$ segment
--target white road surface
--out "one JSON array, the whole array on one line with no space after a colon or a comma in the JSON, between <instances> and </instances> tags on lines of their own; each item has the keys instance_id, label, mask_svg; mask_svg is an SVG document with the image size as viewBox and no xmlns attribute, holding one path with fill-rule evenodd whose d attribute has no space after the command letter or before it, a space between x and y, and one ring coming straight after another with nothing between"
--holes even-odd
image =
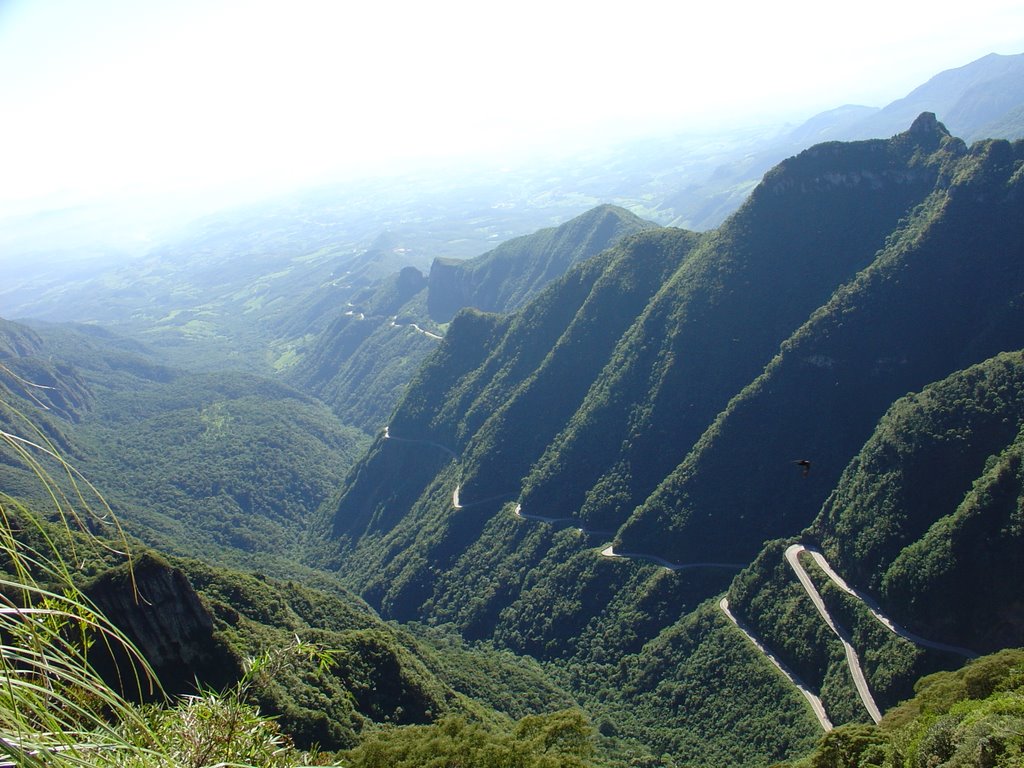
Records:
<instances>
[{"instance_id":1,"label":"white road surface","mask_svg":"<svg viewBox=\"0 0 1024 768\"><path fill-rule=\"evenodd\" d=\"M832 730L833 726L819 697L815 694L802 682L800 678L762 644L746 625L739 621L730 610L727 598L723 597L719 603L719 608L773 665L777 667L803 695L810 705L815 716L823 730L828 731Z\"/></svg>"},{"instance_id":2,"label":"white road surface","mask_svg":"<svg viewBox=\"0 0 1024 768\"><path fill-rule=\"evenodd\" d=\"M804 549L803 545L795 544L786 549L785 558L796 574L805 591L811 599L819 614L843 645L848 666L857 691L869 715L875 723L880 721L881 713L870 691L857 654L845 629L833 619L816 587L799 560L799 555Z\"/></svg>"}]
</instances>

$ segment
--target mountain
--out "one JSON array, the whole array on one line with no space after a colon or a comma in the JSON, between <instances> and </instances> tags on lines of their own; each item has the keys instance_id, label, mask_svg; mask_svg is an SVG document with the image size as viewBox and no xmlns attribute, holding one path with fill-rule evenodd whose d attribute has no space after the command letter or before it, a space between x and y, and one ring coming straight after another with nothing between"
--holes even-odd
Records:
<instances>
[{"instance_id":1,"label":"mountain","mask_svg":"<svg viewBox=\"0 0 1024 768\"><path fill-rule=\"evenodd\" d=\"M345 423L356 425L368 433L376 431L384 423L411 377L424 358L437 346L441 329L427 321L423 298L426 288L426 277L414 267L407 268L352 297L343 311L300 353L287 375L289 382L326 402Z\"/></svg>"},{"instance_id":2,"label":"mountain","mask_svg":"<svg viewBox=\"0 0 1024 768\"><path fill-rule=\"evenodd\" d=\"M1024 137L1024 54L1009 55L990 54L964 66L939 73L904 97L880 108L860 105L846 105L817 114L796 127L763 139L714 168L697 184L679 189L666 203L677 213L670 223L703 229L718 226L726 216L737 210L765 172L787 157L820 142L887 138L902 131L922 112L934 112L953 134L969 141L986 138L1018 139Z\"/></svg>"},{"instance_id":3,"label":"mountain","mask_svg":"<svg viewBox=\"0 0 1024 768\"><path fill-rule=\"evenodd\" d=\"M958 134L968 138L1021 136L1021 56L992 55L939 75L904 98L882 109L849 105L814 116L801 126L751 124L709 133L678 132L521 160L504 159L493 167L442 167L408 172L398 177L361 179L301 192L175 224L165 212L181 208L166 201L133 200L124 206L67 207L3 221L0 258L6 280L0 288L0 315L11 318L99 324L157 349L169 366L218 370L226 366L265 374L289 371L357 295L406 266L425 271L436 260L436 290L430 308L444 323L462 305L506 311L571 263L573 246L547 266L542 259L518 279L504 273L500 257L453 270L455 260L475 258L502 242L569 219L599 205L613 204L647 219L701 231L716 227L744 202L766 171L818 141L887 138L906 127L920 111L933 111ZM167 218L148 233L161 233L150 241L133 230L140 222ZM112 245L103 246L105 229Z\"/></svg>"},{"instance_id":4,"label":"mountain","mask_svg":"<svg viewBox=\"0 0 1024 768\"><path fill-rule=\"evenodd\" d=\"M839 287L867 265L900 220L933 189L947 148L960 146L924 119L917 129L893 140L851 145L829 145L807 152L772 173L747 205L720 230L703 237L672 230L655 230L633 238L600 283L612 287L609 297L587 295L594 273L614 255L572 273L511 319L457 318L437 355L425 366L392 419L393 435L437 442L464 456L460 473L463 498L518 497L529 514L578 519L594 528L615 530L676 466L733 396L764 369L782 342ZM533 394L549 369L553 371L543 397ZM557 366L574 371L569 379ZM333 525L344 528L344 514Z\"/></svg>"},{"instance_id":5,"label":"mountain","mask_svg":"<svg viewBox=\"0 0 1024 768\"><path fill-rule=\"evenodd\" d=\"M229 683L243 653L311 634L344 653L334 677L299 676L264 701L303 739L366 745L366 761L418 739L478 739L477 722L524 718L519 735L567 726L566 717L531 722L532 712L580 704L593 722L599 759L610 765L763 765L811 754L813 762L864 745L863 765L906 742L889 741L882 711L914 693L915 680L988 651L1024 644L1020 564L1022 304L1022 142L983 139L970 146L949 133L927 104L965 136L1019 136L1019 58L995 56L940 76L887 109L849 106L819 115L793 132L756 126L721 137L672 137L545 165L543 179L523 167L454 191L448 177L318 199L316 216L299 201L209 219L183 238L100 275L57 271L43 276L24 258L4 288L4 300L52 319L87 319L88 326L0 323L0 491L32 505L49 503L17 435L66 457L103 490L128 530L167 552L260 569L247 575L182 559L142 561L138 576L158 609L147 614L118 590L126 575L89 570L96 600L135 634L171 680ZM936 757L944 739L985 749L1004 741L965 738L962 706L914 730L914 753ZM387 722L405 724L392 741L367 735ZM73 474L57 482L69 500L85 487ZM507 238L560 220L565 224L492 247ZM634 214L707 230L654 226Z\"/></svg>"},{"instance_id":6,"label":"mountain","mask_svg":"<svg viewBox=\"0 0 1024 768\"><path fill-rule=\"evenodd\" d=\"M1018 726L1024 691L1021 686L1023 660L1021 650L1001 652L978 660L955 672L940 672L920 679L912 698L887 713L877 726L856 725L839 728L824 736L810 756L793 764L795 768L866 768L873 765L987 765L1009 768L1019 763L1024 750L1024 736Z\"/></svg>"},{"instance_id":7,"label":"mountain","mask_svg":"<svg viewBox=\"0 0 1024 768\"><path fill-rule=\"evenodd\" d=\"M644 230L567 272L522 308L506 316L463 310L411 384L389 422L324 511L320 532L346 582L390 618L454 624L466 637L485 639L573 670L587 705L615 717L617 733L690 760L713 754L710 764L759 764L804 750L816 727L796 688L783 699L773 688L781 679L717 603L717 596L750 580L749 571L786 569L781 546L764 540L798 535L842 488L841 477L898 397L950 376L973 377L972 365L1007 366L999 353L1024 347L1021 188L1024 147L995 139L966 146L927 112L891 139L819 144L772 169L741 209L718 229L701 235L671 228ZM807 675L837 723L866 718L842 665L843 651L802 607L805 625L793 665ZM987 467L984 485L1007 487L1003 511L1014 506L1012 451L1003 438L1016 436L1011 418L994 439L973 447L970 467ZM947 653L915 654L896 649L894 662L871 672L893 702L922 673L956 663ZM745 694L776 707L738 709L712 680L746 678ZM907 540L900 571L927 581L937 568ZM1011 563L1005 590L993 593L991 608L1012 616L1021 594ZM872 568L850 566L850 553L821 533L821 544L851 581ZM1006 623L985 649L1024 642L1018 627ZM1013 549L1013 524L977 528L988 532ZM708 731L725 716L746 739ZM946 509L956 509L963 484L944 490ZM935 532L928 544L946 552L948 535ZM736 591L740 621L756 620ZM922 607L921 632L937 620ZM978 562L958 559L962 566L978 577ZM795 460L811 462L805 477ZM722 673L722 657L737 667Z\"/></svg>"},{"instance_id":8,"label":"mountain","mask_svg":"<svg viewBox=\"0 0 1024 768\"><path fill-rule=\"evenodd\" d=\"M1024 105L1024 53L1006 56L993 53L961 67L939 73L904 97L888 105L852 129L854 133L866 136L880 136L895 132L922 111L933 111L953 133L968 140L990 137L1021 138L1024 124L1018 124L1011 135L990 133L990 128Z\"/></svg>"},{"instance_id":9,"label":"mountain","mask_svg":"<svg viewBox=\"0 0 1024 768\"><path fill-rule=\"evenodd\" d=\"M834 486L843 467L869 435L875 421L896 397L1001 351L1021 346L1019 310L1016 301L1022 273L1007 248L1020 234L1017 148L1005 142L978 143L966 154L961 146L946 142L937 155L945 161L932 192L864 270L854 277L785 341L764 372L736 395L686 458L649 499L636 509L616 537L625 550L650 551L683 562L695 553L695 536L700 536L702 555L713 551L725 559L750 557L762 540L796 530L788 521L809 521ZM806 483L781 470L789 458L810 458L816 469ZM749 530L750 541L723 532L738 524ZM742 482L730 481L738 466L743 467ZM714 523L708 527L706 513L713 512ZM763 185L774 183L770 174Z\"/></svg>"},{"instance_id":10,"label":"mountain","mask_svg":"<svg viewBox=\"0 0 1024 768\"><path fill-rule=\"evenodd\" d=\"M845 678L846 662L836 636L827 630L795 585L795 577L784 561L782 550L794 540L818 552L865 597L860 602L825 583L821 593L850 636L863 662L867 682L880 707L892 706L912 694L911 685L923 672L960 665L966 657L1022 644L1024 625L1020 619L1021 444L1024 427L1024 357L1020 351L997 355L897 400L878 422L871 436L848 465L812 524L793 539L770 543L729 588L729 606L757 636L808 683L833 692L822 697L833 716L846 709L846 720L866 718ZM875 605L896 625L935 644L932 648L887 630L864 606Z\"/></svg>"},{"instance_id":11,"label":"mountain","mask_svg":"<svg viewBox=\"0 0 1024 768\"><path fill-rule=\"evenodd\" d=\"M446 323L462 308L469 307L492 312L506 312L516 309L574 264L598 253L613 245L624 236L657 226L619 207L602 205L560 226L508 241L482 256L469 260L435 259L431 267L428 287L427 308L431 318L437 322Z\"/></svg>"},{"instance_id":12,"label":"mountain","mask_svg":"<svg viewBox=\"0 0 1024 768\"><path fill-rule=\"evenodd\" d=\"M524 303L578 262L584 261L634 233L656 227L621 208L605 204L558 226L513 239L475 258L463 260L434 259L428 279L411 267L352 298L348 309L323 331L288 376L296 385L326 401L342 419L372 433L380 430L423 360L434 350L453 314L464 307L504 311Z\"/></svg>"},{"instance_id":13,"label":"mountain","mask_svg":"<svg viewBox=\"0 0 1024 768\"><path fill-rule=\"evenodd\" d=\"M385 623L364 603L322 573L304 583L211 565L187 558L167 558L123 536L99 518L51 522L5 497L4 531L16 534L22 552L32 547L42 587L58 595L75 587L124 634L160 681L158 690L116 642L98 642L90 649L89 660L117 691L131 700L174 706L162 696L211 698L238 685L262 653L284 651L300 642L327 651L323 664L298 653L251 681L253 703L279 723L289 738L303 747L330 750L352 747L382 726L428 724L445 717L467 716L498 731L511 730L511 722L538 711L571 710L574 700L534 663L483 649L470 649L449 634L424 632L417 636ZM53 581L60 569L46 571L47 557L62 557L74 552L73 582ZM8 585L24 582L25 578L6 558L0 570ZM8 650L17 649L18 639L11 639Z\"/></svg>"}]
</instances>

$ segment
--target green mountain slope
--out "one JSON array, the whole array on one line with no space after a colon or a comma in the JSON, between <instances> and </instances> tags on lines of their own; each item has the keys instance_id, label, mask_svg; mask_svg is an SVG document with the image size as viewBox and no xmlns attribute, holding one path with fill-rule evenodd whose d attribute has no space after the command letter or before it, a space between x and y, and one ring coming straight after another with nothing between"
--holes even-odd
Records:
<instances>
[{"instance_id":1,"label":"green mountain slope","mask_svg":"<svg viewBox=\"0 0 1024 768\"><path fill-rule=\"evenodd\" d=\"M795 534L810 524L887 409L901 395L997 354L1024 346L1019 297L1024 293L1021 252L1022 145L990 140L968 149L930 115L922 115L909 131L890 140L821 145L770 172L745 207L717 231L700 236L672 229L645 231L572 270L512 316L460 313L395 410L388 429L349 475L337 501L325 507L323 530L347 583L390 617L452 624L464 634L552 661L578 681L588 709L609 713L622 739L660 745L683 760L699 760L698 733L715 764L761 764L805 748L817 722L798 695L784 703L768 691L772 684L790 685L711 601L747 562L768 581L792 578L777 544L758 555L765 539ZM867 719L846 669L843 646L817 618L809 597L790 588L786 599L764 592L771 613L803 617L770 637L791 639L791 666L808 679L837 723ZM793 724L786 745L707 732L707 724L730 709L722 691L700 694L702 705L684 704L714 672L725 638L736 638L736 663L766 670L756 696L779 704L774 716ZM896 702L920 673L960 662L946 651L917 651L909 641L883 638L865 673L884 704ZM855 598L844 595L808 563L809 572L836 614L849 618L858 645L867 650L885 633ZM1016 499L1010 442L989 485L1008 511ZM671 638L687 637L697 620L705 621L706 641L682 643L669 655L656 653ZM939 574L911 548L902 552L901 573ZM1017 580L992 597L1011 615ZM938 529L928 545L950 550ZM739 616L754 622L738 591ZM812 462L806 478L795 460Z\"/></svg>"},{"instance_id":2,"label":"green mountain slope","mask_svg":"<svg viewBox=\"0 0 1024 768\"><path fill-rule=\"evenodd\" d=\"M576 263L591 257L634 232L655 227L621 208L605 205L592 210L561 225L511 240L476 258L465 260L435 259L428 281L410 267L349 301L348 309L321 333L290 374L290 381L326 401L345 422L357 425L371 433L380 429L398 402L409 381L445 331L439 324L446 324L459 309L470 307L502 312L524 303Z\"/></svg>"},{"instance_id":3,"label":"green mountain slope","mask_svg":"<svg viewBox=\"0 0 1024 768\"><path fill-rule=\"evenodd\" d=\"M90 538L74 528L43 521L28 523L33 514L4 496L5 524L17 533L21 544L45 552L75 553L75 575L85 595L115 624L145 657L159 681L163 693L172 696L195 694L199 685L206 691L232 686L242 677L246 661L268 651L282 651L300 640L330 652L331 662L325 665L299 655L256 679L252 698L264 714L274 716L286 734L301 746L332 750L352 747L381 727L427 724L449 715L460 715L499 729L509 729L513 719L574 707L574 700L542 671L539 665L482 648L472 649L449 634L424 632L418 637L381 621L367 605L322 574L311 583L271 579L262 574L217 567L191 559L166 558L131 541ZM132 700L160 701L160 692L129 673L128 658L112 656L99 641L88 657L110 683ZM4 561L0 571L10 584L22 577ZM97 535L109 531L95 518L88 524ZM130 569L123 554L126 543L133 552Z\"/></svg>"},{"instance_id":4,"label":"green mountain slope","mask_svg":"<svg viewBox=\"0 0 1024 768\"><path fill-rule=\"evenodd\" d=\"M335 333L309 359L305 386L331 398L335 411L371 413L371 397L351 394L358 379L385 393L403 349L399 333L421 340L424 364L360 460L367 439L319 401L277 382L240 374L190 374L157 365L143 350L71 329L6 327L1 347L13 367L71 383L60 409L32 399L32 387L13 378L5 391L71 448L137 530L177 551L243 559L310 579L310 566L325 566L388 619L417 620L416 643L397 642L378 625L334 628L317 623L330 606L294 587L254 577L238 590L209 579L225 632L280 642L258 617L320 636L346 651L347 694L325 681L332 703L317 710L316 683L303 688L301 707L357 731L356 713L374 722L426 723L440 713L473 709L456 691L458 680L511 718L526 714L465 666L431 665L421 647L451 634L540 659L596 720L602 754L658 764L760 765L804 754L827 721L814 708L819 701L833 723L865 723L907 694L920 674L964 663L954 644L981 651L1024 642L1020 612L1021 415L1024 265L1024 144L985 140L969 149L927 113L893 139L820 145L770 171L742 209L714 233L648 227L577 263L509 315L463 308L439 340L411 314L428 308L421 274L410 270L331 309ZM561 699L557 687L532 667L521 694L543 706ZM0 478L32 479L27 467L8 461ZM500 676L509 670L483 651L480 664ZM871 612L882 611L908 631L892 631Z\"/></svg>"},{"instance_id":5,"label":"green mountain slope","mask_svg":"<svg viewBox=\"0 0 1024 768\"><path fill-rule=\"evenodd\" d=\"M919 680L912 699L888 712L878 726L846 726L827 734L808 757L792 764L797 768L867 768L880 765L907 766L934 765L990 766L994 768L1014 768L1024 760L1024 733L1019 726L1024 713L1024 691L1021 684L1024 659L1020 650L1002 652L977 660L959 671L938 673Z\"/></svg>"},{"instance_id":6,"label":"green mountain slope","mask_svg":"<svg viewBox=\"0 0 1024 768\"><path fill-rule=\"evenodd\" d=\"M869 440L849 465L815 521L798 539L804 544L819 547L830 565L850 584L875 601L887 617L916 636L937 643L984 652L1024 643L1024 625L1021 621L1021 449L1024 426L1024 355L1015 352L1002 354L898 400L881 419ZM767 547L749 569L734 580L729 593L730 607L753 627L758 636L806 680L817 687L834 723L865 719L851 689L841 648L815 613L782 556L782 542ZM924 673L962 663L963 655L892 633L866 611L864 602L838 591L815 568L816 578L826 602L848 631L863 663L870 688L879 705L891 706L910 694L913 682Z\"/></svg>"},{"instance_id":7,"label":"green mountain slope","mask_svg":"<svg viewBox=\"0 0 1024 768\"><path fill-rule=\"evenodd\" d=\"M336 317L296 359L294 366L288 370L286 378L297 387L317 397L330 406L344 423L357 426L369 433L379 430L394 407L411 377L440 339L439 328L423 319L426 315L424 307L426 279L416 268L408 267L353 297Z\"/></svg>"},{"instance_id":8,"label":"green mountain slope","mask_svg":"<svg viewBox=\"0 0 1024 768\"><path fill-rule=\"evenodd\" d=\"M892 229L933 187L946 140L936 127L923 125L893 140L849 145L825 145L802 154L771 171L743 209L710 237L696 256L675 274L630 332L622 338L614 359L593 387L584 406L523 483L523 505L530 510L556 498L567 514L579 514L596 528L617 528L681 459L734 393L763 369L785 337L859 269L867 265Z\"/></svg>"},{"instance_id":9,"label":"green mountain slope","mask_svg":"<svg viewBox=\"0 0 1024 768\"><path fill-rule=\"evenodd\" d=\"M999 141L977 144L967 156L950 158L936 191L878 254L873 264L841 290L789 339L764 373L734 399L683 462L619 532L617 540L625 550L651 552L679 562L714 551L723 559L751 557L763 539L796 532L811 519L837 480L841 470L868 437L874 424L895 397L1022 342L1019 297L1024 278L1019 261L1012 255L1021 235L1019 163L1022 146ZM811 459L814 468L807 479L792 469L792 459Z\"/></svg>"},{"instance_id":10,"label":"green mountain slope","mask_svg":"<svg viewBox=\"0 0 1024 768\"><path fill-rule=\"evenodd\" d=\"M590 261L509 320L466 319L465 345L451 337L426 365L392 419L394 435L445 444L463 458L444 483L428 481L438 469L424 471L416 503L407 472L394 484L364 463L347 485L331 527L337 533L353 529L346 521L364 519L375 503L362 488L407 488L404 498L387 497L391 517L413 507L437 522L429 527L415 514L400 521L383 556L390 575L375 575L394 597L408 579L419 585L415 601L396 600L405 615L415 615L415 606L432 592L423 570L431 563L411 542L428 538L439 546L451 519L451 493L458 483L464 500L492 503L470 508L476 527L456 526L464 542L477 536L498 503L520 496L525 514L577 519L594 529L614 529L673 471L721 408L770 361L779 344L838 288L869 263L899 220L934 189L944 161L953 162L964 149L932 120L922 118L912 131L890 141L826 146L802 155L771 174L741 213L685 257L666 260L673 268L647 290L651 302L632 305L633 318L598 293L573 329L572 346L556 345L571 307L581 304L589 276L603 264ZM670 526L654 523L643 533L650 511L623 529L625 549L676 558L678 518ZM732 552L702 548L700 560L725 560L739 551L750 558L765 537L756 529L739 536L729 533ZM656 254L687 237L665 231L638 235L628 242L632 251ZM629 285L619 264L609 264L605 283ZM561 351L572 351L572 374L557 374ZM394 574L412 560L423 563L399 580ZM463 546L448 545L445 566ZM594 326L590 316L605 318L606 328ZM812 518L816 506L804 514L803 525Z\"/></svg>"},{"instance_id":11,"label":"green mountain slope","mask_svg":"<svg viewBox=\"0 0 1024 768\"><path fill-rule=\"evenodd\" d=\"M588 258L613 245L626 235L656 226L619 207L603 204L561 226L511 240L476 258L467 260L435 259L430 271L427 307L431 318L438 322L448 322L462 307L472 307L486 311L506 312L519 307L574 264Z\"/></svg>"},{"instance_id":12,"label":"green mountain slope","mask_svg":"<svg viewBox=\"0 0 1024 768\"><path fill-rule=\"evenodd\" d=\"M515 316L505 317L466 311L456 317L441 348L423 367L392 419L388 439L381 438L352 474L330 524L335 535L355 544L366 532L365 521L412 505L419 496L425 511L436 501L440 508L428 513L447 531L445 505L450 506L453 483L432 497L424 493L438 467L449 467L453 453L467 455L464 465L476 469L461 478L466 515L481 523L487 519L478 513L514 496L519 478L580 403L589 381L606 363L617 339L653 294L667 274L690 253L698 237L682 231L660 230L634 237L573 270ZM408 539L432 540L429 546L450 549L446 533L414 523L407 517L374 546L415 552ZM387 572L373 572L372 578L392 591L402 590L402 581L393 581ZM465 539L468 521L456 525L458 537ZM394 467L398 473L381 472L379 467Z\"/></svg>"},{"instance_id":13,"label":"green mountain slope","mask_svg":"<svg viewBox=\"0 0 1024 768\"><path fill-rule=\"evenodd\" d=\"M986 651L1022 642L1024 628L1017 609L1021 580L1021 455L1024 426L1024 359L1020 353L1008 353L962 372L895 403L849 467L808 533L852 580L877 596L896 618L926 636Z\"/></svg>"}]
</instances>

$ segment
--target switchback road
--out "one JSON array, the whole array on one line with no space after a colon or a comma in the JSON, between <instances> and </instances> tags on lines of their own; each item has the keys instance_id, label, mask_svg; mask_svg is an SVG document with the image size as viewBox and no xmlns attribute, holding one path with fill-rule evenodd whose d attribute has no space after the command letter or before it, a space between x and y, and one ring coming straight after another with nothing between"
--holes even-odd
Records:
<instances>
[{"instance_id":1,"label":"switchback road","mask_svg":"<svg viewBox=\"0 0 1024 768\"><path fill-rule=\"evenodd\" d=\"M845 629L833 619L816 587L799 560L799 555L804 549L803 545L795 544L786 549L785 558L796 574L803 588L810 598L819 614L843 645L849 670L854 681L855 687L869 715L875 723L880 721L881 713L870 691L856 652Z\"/></svg>"},{"instance_id":2,"label":"switchback road","mask_svg":"<svg viewBox=\"0 0 1024 768\"><path fill-rule=\"evenodd\" d=\"M820 698L816 695L779 659L766 648L749 629L733 615L729 608L728 599L723 597L719 603L719 608L771 663L779 669L802 694L809 703L815 716L823 730L829 731L834 727L828 717Z\"/></svg>"}]
</instances>

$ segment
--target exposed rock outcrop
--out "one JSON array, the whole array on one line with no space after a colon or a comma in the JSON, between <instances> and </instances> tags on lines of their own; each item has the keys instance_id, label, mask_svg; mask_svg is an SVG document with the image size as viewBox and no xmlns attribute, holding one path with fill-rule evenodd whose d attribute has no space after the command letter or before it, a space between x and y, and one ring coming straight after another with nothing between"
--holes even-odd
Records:
<instances>
[{"instance_id":1,"label":"exposed rock outcrop","mask_svg":"<svg viewBox=\"0 0 1024 768\"><path fill-rule=\"evenodd\" d=\"M126 566L107 572L87 589L87 594L110 620L121 629L150 663L168 693L180 692L193 688L196 680L216 687L236 676L237 662L215 638L213 632L213 619L184 573L156 557L144 554L130 572ZM121 685L129 685L131 676L123 673L124 658L96 660L97 666L105 673L116 673L121 669Z\"/></svg>"}]
</instances>

